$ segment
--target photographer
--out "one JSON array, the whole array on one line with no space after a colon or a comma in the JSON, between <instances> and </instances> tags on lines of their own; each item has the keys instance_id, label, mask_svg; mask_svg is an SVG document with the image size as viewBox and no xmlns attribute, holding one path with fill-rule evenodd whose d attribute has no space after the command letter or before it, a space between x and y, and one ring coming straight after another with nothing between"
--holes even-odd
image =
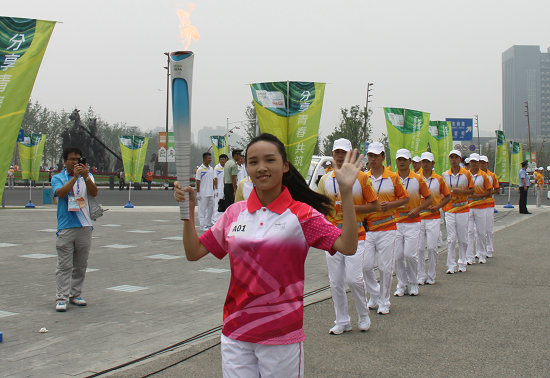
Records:
<instances>
[{"instance_id":1,"label":"photographer","mask_svg":"<svg viewBox=\"0 0 550 378\"><path fill-rule=\"evenodd\" d=\"M67 147L63 152L63 157L65 169L52 178L52 187L55 195L59 198L57 208L57 216L58 228L56 246L58 257L56 276L57 289L56 294L56 311L63 312L67 310L67 300L72 304L79 306L87 306L86 301L81 297L81 293L86 271L92 236L92 224L88 204L88 195L97 196L98 189L94 182L93 176L88 172L88 167L80 149L73 147Z\"/></svg>"}]
</instances>

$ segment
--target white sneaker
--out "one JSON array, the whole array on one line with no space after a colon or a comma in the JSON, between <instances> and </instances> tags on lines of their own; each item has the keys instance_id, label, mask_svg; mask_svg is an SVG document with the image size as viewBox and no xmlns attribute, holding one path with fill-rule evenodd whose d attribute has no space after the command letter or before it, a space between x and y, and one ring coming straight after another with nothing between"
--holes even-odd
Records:
<instances>
[{"instance_id":1,"label":"white sneaker","mask_svg":"<svg viewBox=\"0 0 550 378\"><path fill-rule=\"evenodd\" d=\"M406 288L404 287L398 287L396 291L394 292L394 296L401 297L402 297L406 294L405 293Z\"/></svg>"},{"instance_id":2,"label":"white sneaker","mask_svg":"<svg viewBox=\"0 0 550 378\"><path fill-rule=\"evenodd\" d=\"M378 300L379 298L380 297L371 295L370 299L368 301L367 305L369 309L375 309L377 306L378 308Z\"/></svg>"},{"instance_id":3,"label":"white sneaker","mask_svg":"<svg viewBox=\"0 0 550 378\"><path fill-rule=\"evenodd\" d=\"M492 253L488 253L486 257L488 258L492 258L493 257Z\"/></svg>"},{"instance_id":4,"label":"white sneaker","mask_svg":"<svg viewBox=\"0 0 550 378\"><path fill-rule=\"evenodd\" d=\"M338 335L342 334L342 333L351 331L352 330L352 326L349 324L343 326L339 325L336 325L332 327L329 331L329 334Z\"/></svg>"},{"instance_id":5,"label":"white sneaker","mask_svg":"<svg viewBox=\"0 0 550 378\"><path fill-rule=\"evenodd\" d=\"M417 296L419 292L418 285L415 285L411 284L409 288L409 295L412 296Z\"/></svg>"},{"instance_id":6,"label":"white sneaker","mask_svg":"<svg viewBox=\"0 0 550 378\"><path fill-rule=\"evenodd\" d=\"M458 270L458 272L466 272L467 270L467 268L465 267L460 267Z\"/></svg>"},{"instance_id":7,"label":"white sneaker","mask_svg":"<svg viewBox=\"0 0 550 378\"><path fill-rule=\"evenodd\" d=\"M423 279L419 279L417 283L417 284L421 286L425 284L426 282L427 281Z\"/></svg>"},{"instance_id":8,"label":"white sneaker","mask_svg":"<svg viewBox=\"0 0 550 378\"><path fill-rule=\"evenodd\" d=\"M389 312L389 306L379 305L378 308L377 313L382 315L390 313Z\"/></svg>"},{"instance_id":9,"label":"white sneaker","mask_svg":"<svg viewBox=\"0 0 550 378\"><path fill-rule=\"evenodd\" d=\"M365 332L369 330L371 325L370 317L367 314L365 317L361 317L359 320L358 327L361 332Z\"/></svg>"},{"instance_id":10,"label":"white sneaker","mask_svg":"<svg viewBox=\"0 0 550 378\"><path fill-rule=\"evenodd\" d=\"M485 258L480 258L479 261L480 264L485 264L487 262Z\"/></svg>"},{"instance_id":11,"label":"white sneaker","mask_svg":"<svg viewBox=\"0 0 550 378\"><path fill-rule=\"evenodd\" d=\"M433 280L427 279L426 282L427 285L433 285L435 284L435 280Z\"/></svg>"},{"instance_id":12,"label":"white sneaker","mask_svg":"<svg viewBox=\"0 0 550 378\"><path fill-rule=\"evenodd\" d=\"M56 304L56 311L59 312L65 312L67 309L67 305L65 301L57 301Z\"/></svg>"},{"instance_id":13,"label":"white sneaker","mask_svg":"<svg viewBox=\"0 0 550 378\"><path fill-rule=\"evenodd\" d=\"M455 272L455 270L453 269L447 269L446 274L454 274Z\"/></svg>"},{"instance_id":14,"label":"white sneaker","mask_svg":"<svg viewBox=\"0 0 550 378\"><path fill-rule=\"evenodd\" d=\"M69 301L71 304L79 306L87 306L87 302L81 297L73 297L75 298L70 298Z\"/></svg>"}]
</instances>

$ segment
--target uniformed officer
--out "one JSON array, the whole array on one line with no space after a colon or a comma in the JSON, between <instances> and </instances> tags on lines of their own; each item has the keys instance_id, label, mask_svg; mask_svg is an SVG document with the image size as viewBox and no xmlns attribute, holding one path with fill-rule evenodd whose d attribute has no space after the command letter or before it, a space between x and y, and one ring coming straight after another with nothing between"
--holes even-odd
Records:
<instances>
[{"instance_id":1,"label":"uniformed officer","mask_svg":"<svg viewBox=\"0 0 550 378\"><path fill-rule=\"evenodd\" d=\"M524 214L531 214L527 208L527 199L528 191L530 184L529 176L526 170L528 165L528 161L526 160L521 163L521 169L519 172L519 189L520 193L519 204L519 213Z\"/></svg>"}]
</instances>

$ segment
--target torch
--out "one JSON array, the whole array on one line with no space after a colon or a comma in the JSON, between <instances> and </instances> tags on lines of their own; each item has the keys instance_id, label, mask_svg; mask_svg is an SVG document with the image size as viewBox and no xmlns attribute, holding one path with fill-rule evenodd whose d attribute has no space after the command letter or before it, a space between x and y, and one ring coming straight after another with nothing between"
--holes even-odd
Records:
<instances>
[{"instance_id":1,"label":"torch","mask_svg":"<svg viewBox=\"0 0 550 378\"><path fill-rule=\"evenodd\" d=\"M178 51L170 53L170 70L172 77L172 97L173 125L176 154L176 166L177 178L180 183L184 187L189 185L190 172L191 132L191 98L193 66L194 54L190 51ZM189 201L180 202L180 219L185 220L190 220L189 207Z\"/></svg>"}]
</instances>

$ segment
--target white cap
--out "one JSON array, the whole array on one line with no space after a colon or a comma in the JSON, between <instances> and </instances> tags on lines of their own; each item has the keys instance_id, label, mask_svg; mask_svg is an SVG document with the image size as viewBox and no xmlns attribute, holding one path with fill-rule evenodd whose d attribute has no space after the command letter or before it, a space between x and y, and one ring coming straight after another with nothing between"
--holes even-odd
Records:
<instances>
[{"instance_id":1,"label":"white cap","mask_svg":"<svg viewBox=\"0 0 550 378\"><path fill-rule=\"evenodd\" d=\"M425 152L421 154L420 160L427 160L432 162L434 161L434 157L432 153L430 152Z\"/></svg>"},{"instance_id":2,"label":"white cap","mask_svg":"<svg viewBox=\"0 0 550 378\"><path fill-rule=\"evenodd\" d=\"M537 169L539 170L544 170L542 166Z\"/></svg>"},{"instance_id":3,"label":"white cap","mask_svg":"<svg viewBox=\"0 0 550 378\"><path fill-rule=\"evenodd\" d=\"M384 147L382 143L378 142L373 142L369 144L368 148L367 153L371 153L377 155L378 155L385 152Z\"/></svg>"},{"instance_id":4,"label":"white cap","mask_svg":"<svg viewBox=\"0 0 550 378\"><path fill-rule=\"evenodd\" d=\"M413 156L415 157L412 157L412 161L415 162L420 162L421 160L421 158L417 156Z\"/></svg>"},{"instance_id":5,"label":"white cap","mask_svg":"<svg viewBox=\"0 0 550 378\"><path fill-rule=\"evenodd\" d=\"M486 155L482 155L479 157L479 161L483 161L488 163L489 161L487 156Z\"/></svg>"},{"instance_id":6,"label":"white cap","mask_svg":"<svg viewBox=\"0 0 550 378\"><path fill-rule=\"evenodd\" d=\"M340 138L340 139L335 140L333 146L332 151L339 150L337 149L343 150L347 152L352 150L352 145L350 141L344 138Z\"/></svg>"},{"instance_id":7,"label":"white cap","mask_svg":"<svg viewBox=\"0 0 550 378\"><path fill-rule=\"evenodd\" d=\"M470 161L479 161L480 159L480 155L476 153L472 153L469 157Z\"/></svg>"},{"instance_id":8,"label":"white cap","mask_svg":"<svg viewBox=\"0 0 550 378\"><path fill-rule=\"evenodd\" d=\"M469 164L470 162L470 158L469 157L465 158L465 162L464 160L465 164Z\"/></svg>"},{"instance_id":9,"label":"white cap","mask_svg":"<svg viewBox=\"0 0 550 378\"><path fill-rule=\"evenodd\" d=\"M462 157L461 152L455 149L451 150L448 156L454 155L453 154L458 156L461 157Z\"/></svg>"},{"instance_id":10,"label":"white cap","mask_svg":"<svg viewBox=\"0 0 550 378\"><path fill-rule=\"evenodd\" d=\"M396 153L396 159L402 157L400 158L411 159L411 154L409 150L405 149L398 149Z\"/></svg>"},{"instance_id":11,"label":"white cap","mask_svg":"<svg viewBox=\"0 0 550 378\"><path fill-rule=\"evenodd\" d=\"M547 170L550 171L550 166L547 166Z\"/></svg>"}]
</instances>

